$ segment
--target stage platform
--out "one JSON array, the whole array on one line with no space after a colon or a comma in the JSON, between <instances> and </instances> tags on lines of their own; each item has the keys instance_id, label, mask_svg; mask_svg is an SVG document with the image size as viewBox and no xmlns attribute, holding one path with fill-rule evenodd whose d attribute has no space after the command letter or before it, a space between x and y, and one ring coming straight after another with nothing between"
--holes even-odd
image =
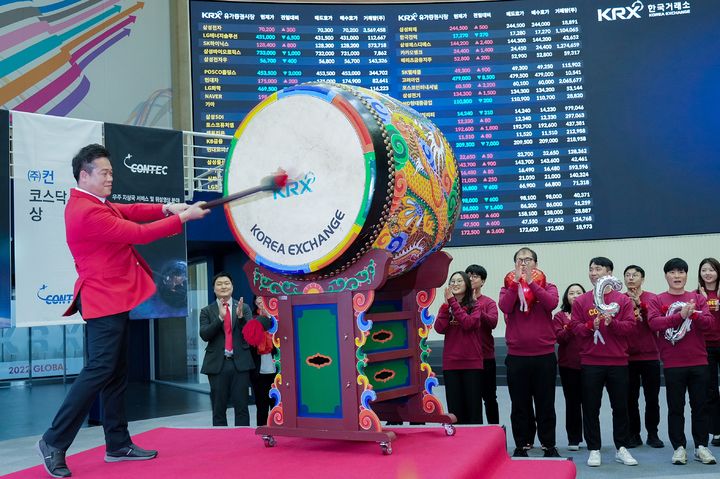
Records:
<instances>
[{"instance_id":1,"label":"stage platform","mask_svg":"<svg viewBox=\"0 0 720 479\"><path fill-rule=\"evenodd\" d=\"M226 477L342 479L363 478L434 479L464 478L468 479L495 478L551 477L555 479L575 478L576 472L573 461L553 459L511 460L506 451L504 430L498 426L470 427L457 426L457 433L449 438L440 426L432 428L394 428L398 438L392 443L393 454L383 455L377 443L282 437L277 435L275 447L267 448L252 428L216 428L200 429L158 428L134 436L134 441L141 447L159 449L158 459L148 461L104 463L104 446L68 456L67 461L74 478L133 479L185 478L199 479L206 478L218 479ZM4 476L11 479L48 477L41 465Z\"/></svg>"}]
</instances>

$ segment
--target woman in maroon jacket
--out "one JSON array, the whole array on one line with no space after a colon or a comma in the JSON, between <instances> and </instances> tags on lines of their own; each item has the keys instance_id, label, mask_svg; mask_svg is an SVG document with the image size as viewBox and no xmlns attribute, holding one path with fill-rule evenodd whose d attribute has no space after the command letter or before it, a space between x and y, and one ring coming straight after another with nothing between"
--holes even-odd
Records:
<instances>
[{"instance_id":1,"label":"woman in maroon jacket","mask_svg":"<svg viewBox=\"0 0 720 479\"><path fill-rule=\"evenodd\" d=\"M449 412L455 414L459 424L482 424L482 385L483 355L481 333L481 325L483 314L481 303L473 299L473 293L469 277L462 270L452 274L448 285L445 289L445 302L440 308L434 326L437 332L445 335L443 354L443 375Z\"/></svg>"},{"instance_id":2,"label":"woman in maroon jacket","mask_svg":"<svg viewBox=\"0 0 720 479\"><path fill-rule=\"evenodd\" d=\"M556 313L553 318L553 324L559 346L558 351L558 364L561 381L566 404L566 429L570 451L577 451L582 438L581 375L580 350L580 344L578 339L574 334L570 326L572 306L575 298L585 293L585 289L578 282L568 286L563 295L561 310Z\"/></svg>"},{"instance_id":3,"label":"woman in maroon jacket","mask_svg":"<svg viewBox=\"0 0 720 479\"><path fill-rule=\"evenodd\" d=\"M720 286L720 262L714 258L704 258L700 264L698 274L698 288L697 292L703 295L707 301L709 311L715 318L714 327L704 332L706 348L708 355L708 393L706 405L710 431L713 436L711 444L715 446L720 446L720 395L718 391L718 369L720 365L720 304L719 300Z\"/></svg>"}]
</instances>

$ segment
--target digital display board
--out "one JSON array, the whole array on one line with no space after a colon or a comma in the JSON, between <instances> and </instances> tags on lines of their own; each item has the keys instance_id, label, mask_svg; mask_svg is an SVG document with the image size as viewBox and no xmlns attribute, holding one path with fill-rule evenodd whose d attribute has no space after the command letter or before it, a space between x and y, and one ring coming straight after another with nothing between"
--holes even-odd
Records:
<instances>
[{"instance_id":1,"label":"digital display board","mask_svg":"<svg viewBox=\"0 0 720 479\"><path fill-rule=\"evenodd\" d=\"M232 135L250 110L273 91L310 81L329 81L365 87L388 94L428 117L442 130L455 151L462 178L462 210L449 245L458 246L658 236L720 232L720 223L701 212L717 204L719 116L715 113L720 101L716 80L720 77L720 8L711 0L692 0L679 2L528 0L494 2L387 4L297 4L192 1L190 15L194 119L194 130ZM202 146L209 166L222 166L228 142L208 138Z\"/></svg>"}]
</instances>

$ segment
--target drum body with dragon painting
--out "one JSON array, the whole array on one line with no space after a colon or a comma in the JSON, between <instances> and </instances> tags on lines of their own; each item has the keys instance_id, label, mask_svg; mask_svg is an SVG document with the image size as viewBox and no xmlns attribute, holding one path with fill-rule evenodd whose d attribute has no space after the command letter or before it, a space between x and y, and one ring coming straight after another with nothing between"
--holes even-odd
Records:
<instances>
[{"instance_id":1,"label":"drum body with dragon painting","mask_svg":"<svg viewBox=\"0 0 720 479\"><path fill-rule=\"evenodd\" d=\"M253 262L245 267L253 291L264 298L268 310L275 318L274 341L282 356L282 369L270 393L276 402L266 426L258 429L270 446L274 435L296 435L386 442L383 451L387 453L394 433L382 429L380 419L453 423L453 415L446 414L431 390L438 382L427 361L429 351L426 342L434 318L427 312L437 288L445 281L450 257L439 251L449 237L460 210L460 175L452 150L442 133L424 116L389 97L368 89L316 82L275 92L251 111L236 132L226 163L225 194L251 187L270 172L283 167L291 177L286 187L225 205L227 220L237 241Z\"/></svg>"}]
</instances>

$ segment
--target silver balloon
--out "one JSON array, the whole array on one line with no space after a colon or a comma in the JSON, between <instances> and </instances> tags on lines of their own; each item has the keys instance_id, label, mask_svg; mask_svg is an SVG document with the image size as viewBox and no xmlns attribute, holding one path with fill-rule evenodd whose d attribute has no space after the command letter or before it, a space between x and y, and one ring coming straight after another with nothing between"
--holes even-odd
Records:
<instances>
[{"instance_id":1,"label":"silver balloon","mask_svg":"<svg viewBox=\"0 0 720 479\"><path fill-rule=\"evenodd\" d=\"M593 293L594 303L597 309L602 313L613 316L613 315L617 314L620 308L619 304L615 302L609 304L605 304L604 295L604 290L609 287L616 291L620 291L622 288L622 283L615 277L610 275L599 278L595 284Z\"/></svg>"},{"instance_id":2,"label":"silver balloon","mask_svg":"<svg viewBox=\"0 0 720 479\"><path fill-rule=\"evenodd\" d=\"M692 320L690 314L681 324L681 325L675 328L667 328L664 335L665 339L669 341L674 345L683 338L691 329ZM666 316L671 316L683 308L687 303L679 301L671 304L668 308Z\"/></svg>"}]
</instances>

